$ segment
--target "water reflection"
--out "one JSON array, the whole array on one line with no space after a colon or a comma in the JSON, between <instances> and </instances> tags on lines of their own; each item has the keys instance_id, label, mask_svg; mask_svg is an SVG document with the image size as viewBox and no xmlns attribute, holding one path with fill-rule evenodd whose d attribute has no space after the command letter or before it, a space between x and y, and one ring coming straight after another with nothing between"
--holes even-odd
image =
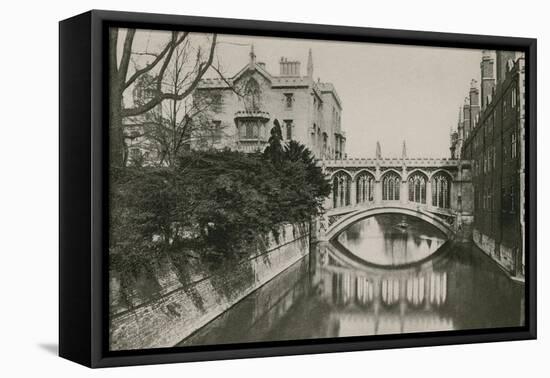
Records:
<instances>
[{"instance_id":1,"label":"water reflection","mask_svg":"<svg viewBox=\"0 0 550 378\"><path fill-rule=\"evenodd\" d=\"M434 227L430 227L423 221L413 217L394 214L386 214L370 217L356 223L341 233L337 238L337 242L356 256L373 264L388 266L395 266L414 263L424 259L438 250L446 241L445 235Z\"/></svg>"},{"instance_id":2,"label":"water reflection","mask_svg":"<svg viewBox=\"0 0 550 378\"><path fill-rule=\"evenodd\" d=\"M178 345L198 345L368 335L518 326L524 324L523 286L513 282L474 246L447 243L436 253L416 264L398 267L385 268L366 263L337 244L325 243L316 245L308 256L268 283ZM410 240L429 255L435 247L427 248L429 239L437 245L429 225L415 224L420 236L409 235L405 239L398 233L383 233L381 246L402 245L410 252ZM351 238L357 246L370 244L357 239L365 236L362 227L349 230L347 237L348 248L352 249ZM370 224L367 228L367 236L375 236ZM383 248L382 254L396 256ZM405 254L401 253L397 261L401 262ZM375 237L370 240L381 240Z\"/></svg>"}]
</instances>

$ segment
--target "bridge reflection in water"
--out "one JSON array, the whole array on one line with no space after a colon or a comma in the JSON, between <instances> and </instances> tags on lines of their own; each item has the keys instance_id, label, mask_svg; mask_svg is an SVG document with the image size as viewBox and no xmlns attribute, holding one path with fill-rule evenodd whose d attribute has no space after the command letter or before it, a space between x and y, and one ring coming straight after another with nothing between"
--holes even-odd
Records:
<instances>
[{"instance_id":1,"label":"bridge reflection in water","mask_svg":"<svg viewBox=\"0 0 550 378\"><path fill-rule=\"evenodd\" d=\"M447 243L430 224L410 223L407 231L396 231L395 226L403 220L400 215L377 215L370 226L357 224L338 237L338 243L320 243L314 246L311 254L250 295L219 317L179 344L182 346L369 335L519 326L524 322L523 307L524 289L510 280L475 247L462 244ZM367 260L374 257L376 265Z\"/></svg>"}]
</instances>

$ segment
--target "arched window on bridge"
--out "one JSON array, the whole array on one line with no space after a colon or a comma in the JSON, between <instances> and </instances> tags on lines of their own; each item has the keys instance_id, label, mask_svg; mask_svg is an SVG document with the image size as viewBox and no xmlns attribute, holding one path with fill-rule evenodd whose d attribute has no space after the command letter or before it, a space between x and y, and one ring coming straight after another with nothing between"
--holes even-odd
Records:
<instances>
[{"instance_id":1,"label":"arched window on bridge","mask_svg":"<svg viewBox=\"0 0 550 378\"><path fill-rule=\"evenodd\" d=\"M339 172L334 175L332 185L333 183L333 206L334 208L346 206L350 204L351 177L347 173L343 172Z\"/></svg>"},{"instance_id":2,"label":"arched window on bridge","mask_svg":"<svg viewBox=\"0 0 550 378\"><path fill-rule=\"evenodd\" d=\"M392 201L400 199L400 176L393 172L388 172L390 173L385 174L382 181L383 197L383 201Z\"/></svg>"},{"instance_id":3,"label":"arched window on bridge","mask_svg":"<svg viewBox=\"0 0 550 378\"><path fill-rule=\"evenodd\" d=\"M426 204L426 189L427 179L425 175L421 173L417 172L410 176L408 180L409 202L414 202L419 203Z\"/></svg>"},{"instance_id":4,"label":"arched window on bridge","mask_svg":"<svg viewBox=\"0 0 550 378\"><path fill-rule=\"evenodd\" d=\"M361 172L356 178L356 202L361 203L370 202L374 200L374 178L371 173L365 172Z\"/></svg>"},{"instance_id":5,"label":"arched window on bridge","mask_svg":"<svg viewBox=\"0 0 550 378\"><path fill-rule=\"evenodd\" d=\"M445 208L450 208L450 180L447 174L440 172L433 176L431 181L432 191L432 205L436 207Z\"/></svg>"}]
</instances>

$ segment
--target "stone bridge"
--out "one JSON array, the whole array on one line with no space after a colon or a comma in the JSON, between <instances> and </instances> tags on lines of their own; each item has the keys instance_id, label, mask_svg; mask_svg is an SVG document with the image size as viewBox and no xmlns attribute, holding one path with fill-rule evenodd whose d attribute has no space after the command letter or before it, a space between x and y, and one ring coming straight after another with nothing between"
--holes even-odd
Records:
<instances>
[{"instance_id":1,"label":"stone bridge","mask_svg":"<svg viewBox=\"0 0 550 378\"><path fill-rule=\"evenodd\" d=\"M382 213L394 213L408 215L424 220L441 230L449 239L460 238L467 238L472 217L472 193L470 161L452 159L390 158L378 157L370 159L319 160L318 165L329 178L332 185L332 192L325 204L326 213L321 217L318 227L318 240L329 240L335 237L342 231L353 224L365 218Z\"/></svg>"}]
</instances>

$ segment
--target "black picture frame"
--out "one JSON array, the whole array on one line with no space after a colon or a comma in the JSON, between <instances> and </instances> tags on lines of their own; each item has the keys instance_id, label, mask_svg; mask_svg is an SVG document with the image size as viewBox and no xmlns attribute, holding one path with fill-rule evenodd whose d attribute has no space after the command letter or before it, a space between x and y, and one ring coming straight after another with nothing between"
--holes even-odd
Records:
<instances>
[{"instance_id":1,"label":"black picture frame","mask_svg":"<svg viewBox=\"0 0 550 378\"><path fill-rule=\"evenodd\" d=\"M60 22L59 84L60 88L59 107L59 168L60 202L59 248L59 356L90 367L100 367L304 354L471 343L536 339L536 174L536 39L335 26L261 21L93 10ZM525 314L525 327L474 330L292 341L280 341L244 344L153 349L115 352L107 350L107 291L108 181L108 133L107 28L112 25L150 29L204 31L223 33L392 44L523 51L525 55L526 77L526 213Z\"/></svg>"}]
</instances>

